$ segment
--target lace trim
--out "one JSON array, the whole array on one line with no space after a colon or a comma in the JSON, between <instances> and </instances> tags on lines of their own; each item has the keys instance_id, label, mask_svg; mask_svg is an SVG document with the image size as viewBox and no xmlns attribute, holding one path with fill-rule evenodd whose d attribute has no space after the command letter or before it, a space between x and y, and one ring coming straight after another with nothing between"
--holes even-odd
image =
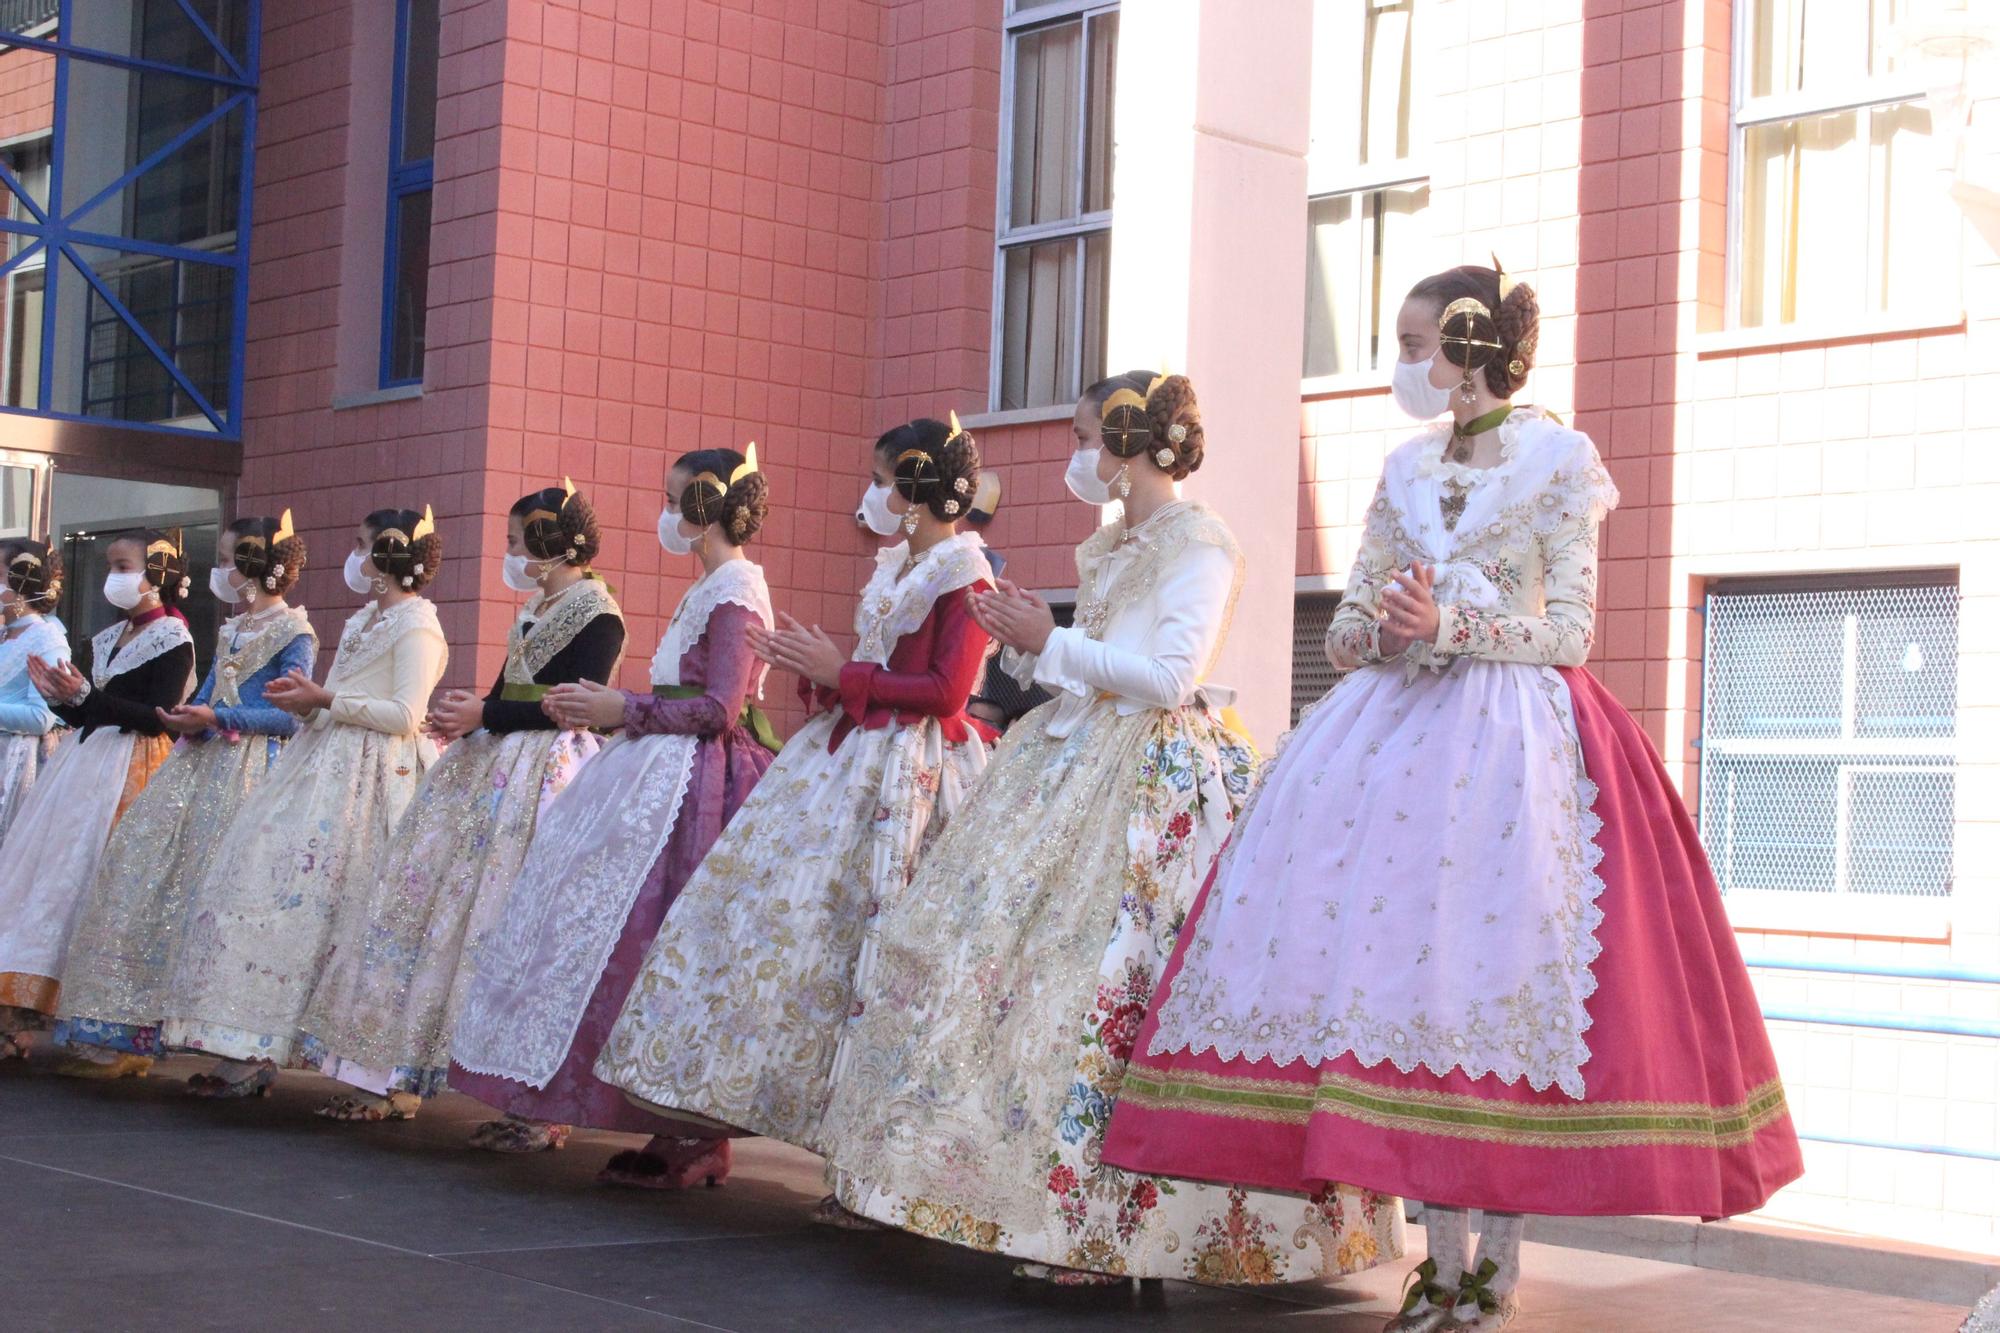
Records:
<instances>
[{"instance_id":1,"label":"lace trim","mask_svg":"<svg viewBox=\"0 0 2000 1333\"><path fill-rule=\"evenodd\" d=\"M353 676L392 648L407 633L426 631L444 637L434 604L425 597L412 597L382 612L372 626L367 621L377 614L378 603L371 601L350 618L343 629L335 659L328 677L327 684Z\"/></svg>"},{"instance_id":2,"label":"lace trim","mask_svg":"<svg viewBox=\"0 0 2000 1333\"><path fill-rule=\"evenodd\" d=\"M214 667L215 684L210 703L230 707L241 705L240 684L263 668L298 636L307 636L317 647L317 636L305 611L287 605L281 614L256 627L252 637L231 648L232 639L245 617L231 617L218 630Z\"/></svg>"},{"instance_id":3,"label":"lace trim","mask_svg":"<svg viewBox=\"0 0 2000 1333\"><path fill-rule=\"evenodd\" d=\"M510 631L508 651L503 676L509 683L532 684L549 662L571 643L581 630L600 615L622 615L608 587L598 579L585 577L547 598L539 594L521 607Z\"/></svg>"},{"instance_id":4,"label":"lace trim","mask_svg":"<svg viewBox=\"0 0 2000 1333\"><path fill-rule=\"evenodd\" d=\"M59 623L37 614L31 620L24 616L27 623L22 633L9 640L0 641L0 685L10 681L25 672L29 655L40 656L49 661L69 658L66 636Z\"/></svg>"},{"instance_id":5,"label":"lace trim","mask_svg":"<svg viewBox=\"0 0 2000 1333\"><path fill-rule=\"evenodd\" d=\"M975 533L959 532L929 548L903 576L897 577L910 558L907 541L878 553L876 570L862 591L855 621L858 641L853 660L885 665L898 640L921 626L937 599L991 577L991 566L985 555L983 540Z\"/></svg>"},{"instance_id":6,"label":"lace trim","mask_svg":"<svg viewBox=\"0 0 2000 1333\"><path fill-rule=\"evenodd\" d=\"M668 686L680 684L680 664L684 656L699 640L713 611L722 604L740 605L758 616L767 630L775 627L775 616L764 571L755 563L740 557L721 564L689 588L677 606L651 664L650 684ZM761 700L768 667L760 662L753 668L752 681L757 697Z\"/></svg>"},{"instance_id":7,"label":"lace trim","mask_svg":"<svg viewBox=\"0 0 2000 1333\"><path fill-rule=\"evenodd\" d=\"M177 616L169 614L148 623L121 649L116 648L118 637L125 627L125 621L114 622L92 638L92 686L102 689L112 678L133 670L193 640L185 625Z\"/></svg>"},{"instance_id":8,"label":"lace trim","mask_svg":"<svg viewBox=\"0 0 2000 1333\"><path fill-rule=\"evenodd\" d=\"M1503 1042L1488 1043L1486 1059L1471 1058L1453 1044L1465 1038L1449 1030L1376 1025L1373 1031L1357 1031L1354 1022L1313 1020L1281 1025L1271 1019L1252 1028L1220 1031L1199 1021L1191 1011L1192 993L1178 986L1161 1007L1159 1025L1147 1050L1156 1057L1186 1049L1192 1056L1212 1052L1223 1061L1268 1059L1281 1068L1302 1060L1318 1066L1350 1053L1365 1068L1387 1061L1404 1075L1422 1067L1440 1078L1457 1068L1474 1080L1490 1074L1509 1084L1525 1079L1537 1093L1552 1085L1579 1101L1585 1096L1582 1068L1590 1056L1584 1037L1593 1021L1586 1003L1599 986L1592 967L1603 950L1596 934L1605 917L1597 902L1606 888L1598 869L1605 854L1598 840L1604 825L1595 809L1600 789L1586 771L1567 684L1553 668L1538 668L1538 683L1561 723L1564 757L1574 771L1578 805L1576 836L1580 854L1571 910L1560 914L1576 961L1577 989L1569 998L1574 1018L1573 1045L1580 1054L1571 1062L1530 1067L1525 1054ZM1226 873L1233 858L1226 847L1221 858ZM1236 823L1243 827L1249 810Z\"/></svg>"}]
</instances>

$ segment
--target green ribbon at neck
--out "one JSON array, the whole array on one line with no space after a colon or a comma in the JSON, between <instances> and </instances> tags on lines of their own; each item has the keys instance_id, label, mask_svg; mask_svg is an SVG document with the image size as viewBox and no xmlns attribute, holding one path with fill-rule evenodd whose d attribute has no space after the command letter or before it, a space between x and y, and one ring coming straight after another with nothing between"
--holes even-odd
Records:
<instances>
[{"instance_id":1,"label":"green ribbon at neck","mask_svg":"<svg viewBox=\"0 0 2000 1333\"><path fill-rule=\"evenodd\" d=\"M1454 422L1452 428L1454 439L1459 440L1474 438L1496 428L1505 421L1514 409L1511 404L1504 404L1490 412L1463 424Z\"/></svg>"},{"instance_id":2,"label":"green ribbon at neck","mask_svg":"<svg viewBox=\"0 0 2000 1333\"><path fill-rule=\"evenodd\" d=\"M745 729L757 743L775 754L781 750L782 745L767 715L753 702L746 699L737 724ZM708 692L702 687L690 685L654 685L651 690L655 696L666 699L686 699L702 697Z\"/></svg>"}]
</instances>

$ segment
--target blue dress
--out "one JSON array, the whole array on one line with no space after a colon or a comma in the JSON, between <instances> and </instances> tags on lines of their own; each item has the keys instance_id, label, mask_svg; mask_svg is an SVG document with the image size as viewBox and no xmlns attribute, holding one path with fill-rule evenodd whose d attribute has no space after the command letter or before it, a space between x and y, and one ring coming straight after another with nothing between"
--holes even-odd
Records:
<instances>
[{"instance_id":1,"label":"blue dress","mask_svg":"<svg viewBox=\"0 0 2000 1333\"><path fill-rule=\"evenodd\" d=\"M31 654L51 663L71 659L65 627L55 617L28 613L18 619L16 636L0 643L0 838L4 838L33 782L56 748L61 723L29 678L26 661Z\"/></svg>"},{"instance_id":2,"label":"blue dress","mask_svg":"<svg viewBox=\"0 0 2000 1333\"><path fill-rule=\"evenodd\" d=\"M269 683L295 669L311 674L318 643L304 611L286 606L229 620L220 628L214 666L189 702L213 708L217 728L180 742L112 832L91 896L83 908L64 967L56 1042L97 1046L145 1056L155 1053L163 987L180 938L191 888L201 880L227 827L300 725L300 719L264 700Z\"/></svg>"}]
</instances>

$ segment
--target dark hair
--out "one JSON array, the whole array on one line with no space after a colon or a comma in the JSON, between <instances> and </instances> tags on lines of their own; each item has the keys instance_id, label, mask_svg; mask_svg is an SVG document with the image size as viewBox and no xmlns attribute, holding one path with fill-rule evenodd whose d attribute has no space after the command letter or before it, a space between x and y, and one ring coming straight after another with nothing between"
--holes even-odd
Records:
<instances>
[{"instance_id":1,"label":"dark hair","mask_svg":"<svg viewBox=\"0 0 2000 1333\"><path fill-rule=\"evenodd\" d=\"M110 545L127 543L137 546L142 552L142 570L145 578L159 594L163 606L175 606L185 599L191 590L185 553L178 535L159 529L144 528L124 531Z\"/></svg>"},{"instance_id":2,"label":"dark hair","mask_svg":"<svg viewBox=\"0 0 2000 1333\"><path fill-rule=\"evenodd\" d=\"M955 436L949 423L929 418L920 418L882 434L874 448L889 464L896 492L913 505L922 505L941 521L952 522L965 516L971 504L980 474L980 456L974 436L961 429Z\"/></svg>"},{"instance_id":3,"label":"dark hair","mask_svg":"<svg viewBox=\"0 0 2000 1333\"><path fill-rule=\"evenodd\" d=\"M1150 394L1121 385L1108 397L1102 427L1105 449L1123 460L1144 456L1151 465L1180 481L1201 467L1205 450L1205 434L1192 384L1185 375L1153 377Z\"/></svg>"},{"instance_id":4,"label":"dark hair","mask_svg":"<svg viewBox=\"0 0 2000 1333\"><path fill-rule=\"evenodd\" d=\"M1478 358L1469 354L1475 350L1450 342L1439 349L1454 366L1482 371L1488 388L1497 398L1509 399L1517 392L1534 366L1539 334L1539 303L1533 288L1524 282L1514 281L1503 300L1501 293L1501 273L1497 268L1471 265L1450 269L1423 279L1413 286L1407 299L1435 302L1440 312L1460 299L1475 299L1491 313L1488 317L1472 316L1466 330L1473 338L1499 343L1498 352Z\"/></svg>"},{"instance_id":5,"label":"dark hair","mask_svg":"<svg viewBox=\"0 0 2000 1333\"><path fill-rule=\"evenodd\" d=\"M1088 406L1099 410L1111 395L1121 389L1128 389L1144 398L1150 384L1159 376L1154 371L1132 370L1097 381L1085 389L1079 400L1079 406Z\"/></svg>"},{"instance_id":6,"label":"dark hair","mask_svg":"<svg viewBox=\"0 0 2000 1333\"><path fill-rule=\"evenodd\" d=\"M410 536L424 519L424 511L387 508L371 512L364 520L364 526L373 536L369 557L379 573L407 593L420 591L436 577L443 555L443 542L435 531L414 539Z\"/></svg>"},{"instance_id":7,"label":"dark hair","mask_svg":"<svg viewBox=\"0 0 2000 1333\"><path fill-rule=\"evenodd\" d=\"M11 538L0 542L0 564L4 564L6 585L31 611L44 612L53 608L58 602L65 572L60 554L43 543L25 538Z\"/></svg>"},{"instance_id":8,"label":"dark hair","mask_svg":"<svg viewBox=\"0 0 2000 1333\"><path fill-rule=\"evenodd\" d=\"M673 468L687 472L692 479L675 500L682 517L702 528L719 522L730 545L743 546L755 536L768 514L768 483L761 471L748 473L732 484L728 478L746 462L746 455L732 449L714 448L694 451L679 457Z\"/></svg>"},{"instance_id":9,"label":"dark hair","mask_svg":"<svg viewBox=\"0 0 2000 1333\"><path fill-rule=\"evenodd\" d=\"M510 517L522 519L523 544L530 558L544 564L559 562L587 568L601 549L601 530L592 506L581 493L561 487L548 487L520 497L509 510Z\"/></svg>"},{"instance_id":10,"label":"dark hair","mask_svg":"<svg viewBox=\"0 0 2000 1333\"><path fill-rule=\"evenodd\" d=\"M281 520L267 517L240 517L224 530L238 537L229 554L232 566L266 593L282 596L295 586L306 564L307 550L304 540L294 533L274 541L283 524Z\"/></svg>"}]
</instances>

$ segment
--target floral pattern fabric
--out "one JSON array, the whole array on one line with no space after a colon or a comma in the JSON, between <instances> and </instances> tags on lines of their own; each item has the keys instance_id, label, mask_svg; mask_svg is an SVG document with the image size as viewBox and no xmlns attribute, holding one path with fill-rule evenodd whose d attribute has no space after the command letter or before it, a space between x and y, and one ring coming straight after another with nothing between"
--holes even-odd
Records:
<instances>
[{"instance_id":1,"label":"floral pattern fabric","mask_svg":"<svg viewBox=\"0 0 2000 1333\"><path fill-rule=\"evenodd\" d=\"M1124 714L1103 700L1069 736L1049 736L1039 709L1008 733L981 792L976 814L946 829L901 908L878 918L870 932L871 961L841 1048L824 1141L837 1197L854 1212L931 1237L1060 1266L1135 1276L1245 1282L1282 1281L1367 1267L1400 1251L1396 1209L1365 1193L1333 1185L1311 1197L1252 1193L1219 1185L1135 1175L1100 1164L1100 1152L1141 1020L1206 867L1246 796L1255 755L1204 707Z\"/></svg>"}]
</instances>

